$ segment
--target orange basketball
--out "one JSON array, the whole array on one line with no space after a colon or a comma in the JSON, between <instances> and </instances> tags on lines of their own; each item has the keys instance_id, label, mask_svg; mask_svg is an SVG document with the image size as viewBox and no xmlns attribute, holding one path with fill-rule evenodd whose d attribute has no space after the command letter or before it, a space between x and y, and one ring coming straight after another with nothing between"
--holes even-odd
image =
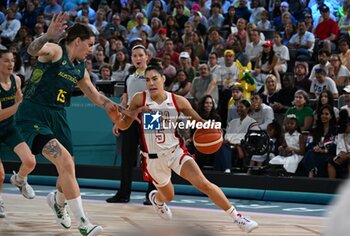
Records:
<instances>
[{"instance_id":1,"label":"orange basketball","mask_svg":"<svg viewBox=\"0 0 350 236\"><path fill-rule=\"evenodd\" d=\"M222 133L221 129L197 129L194 134L193 137L193 141L194 145L198 151L204 154L211 154L216 152L221 147L223 140Z\"/></svg>"}]
</instances>

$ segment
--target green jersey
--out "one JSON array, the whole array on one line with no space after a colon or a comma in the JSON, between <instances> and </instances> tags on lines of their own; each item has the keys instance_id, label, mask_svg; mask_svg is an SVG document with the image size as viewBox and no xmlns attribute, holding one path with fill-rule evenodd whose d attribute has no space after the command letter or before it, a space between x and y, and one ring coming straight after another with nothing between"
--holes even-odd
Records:
<instances>
[{"instance_id":1,"label":"green jersey","mask_svg":"<svg viewBox=\"0 0 350 236\"><path fill-rule=\"evenodd\" d=\"M72 63L69 58L65 47L61 46L63 52L61 59L53 63L42 63L38 60L37 60L32 72L30 80L23 97L24 101L28 101L45 106L59 108L63 108L70 105L70 99L75 87L80 80L83 79L85 71L85 63L82 61L75 64Z\"/></svg>"},{"instance_id":2,"label":"green jersey","mask_svg":"<svg viewBox=\"0 0 350 236\"><path fill-rule=\"evenodd\" d=\"M17 87L16 83L15 78L12 74L10 77L11 82L11 86L10 89L6 90L0 85L0 97L1 109L4 109L9 107L15 104L16 100L15 102L16 97ZM12 116L0 122L0 127L5 127L10 124L14 121L14 116Z\"/></svg>"}]
</instances>

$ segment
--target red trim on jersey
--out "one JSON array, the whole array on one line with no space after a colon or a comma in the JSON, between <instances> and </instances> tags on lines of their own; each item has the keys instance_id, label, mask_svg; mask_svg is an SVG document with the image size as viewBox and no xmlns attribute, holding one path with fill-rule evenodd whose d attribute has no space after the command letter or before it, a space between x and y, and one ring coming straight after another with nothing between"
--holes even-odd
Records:
<instances>
[{"instance_id":1,"label":"red trim on jersey","mask_svg":"<svg viewBox=\"0 0 350 236\"><path fill-rule=\"evenodd\" d=\"M177 103L175 97L174 93L171 93L172 99L176 109L179 114L180 112L180 111Z\"/></svg>"},{"instance_id":2,"label":"red trim on jersey","mask_svg":"<svg viewBox=\"0 0 350 236\"><path fill-rule=\"evenodd\" d=\"M151 181L157 184L158 184L158 182L154 180L150 173L148 172L147 165L146 157L141 154L141 165L142 173L144 181L148 182Z\"/></svg>"},{"instance_id":3,"label":"red trim on jersey","mask_svg":"<svg viewBox=\"0 0 350 236\"><path fill-rule=\"evenodd\" d=\"M148 153L148 150L146 142L145 137L143 126L143 118L141 113L139 118L141 121L140 126L141 136L140 149L144 152ZM143 91L143 106L145 106L146 102L146 93L147 92Z\"/></svg>"}]
</instances>

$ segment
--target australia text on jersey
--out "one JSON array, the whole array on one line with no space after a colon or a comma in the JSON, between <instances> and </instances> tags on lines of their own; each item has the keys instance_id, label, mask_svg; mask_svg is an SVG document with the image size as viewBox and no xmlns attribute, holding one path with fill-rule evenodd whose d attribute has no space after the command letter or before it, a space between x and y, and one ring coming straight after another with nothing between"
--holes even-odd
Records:
<instances>
[{"instance_id":1,"label":"australia text on jersey","mask_svg":"<svg viewBox=\"0 0 350 236\"><path fill-rule=\"evenodd\" d=\"M144 130L163 130L186 129L221 129L221 122L217 122L214 120L208 120L205 122L197 122L194 120L192 120L188 117L183 116L177 117L171 117L168 111L158 111L152 112L143 113L143 117L142 121Z\"/></svg>"}]
</instances>

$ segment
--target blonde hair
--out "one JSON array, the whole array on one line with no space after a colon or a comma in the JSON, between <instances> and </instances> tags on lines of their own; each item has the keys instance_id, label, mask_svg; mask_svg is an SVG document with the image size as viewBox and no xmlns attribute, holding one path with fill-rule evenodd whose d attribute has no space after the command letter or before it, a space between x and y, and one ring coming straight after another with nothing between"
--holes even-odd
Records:
<instances>
[{"instance_id":1,"label":"blonde hair","mask_svg":"<svg viewBox=\"0 0 350 236\"><path fill-rule=\"evenodd\" d=\"M272 74L268 74L266 77L264 84L264 89L263 93L264 95L268 95L267 84L267 80L270 78L274 79L273 80L276 84L276 89L275 93L276 92L280 91L282 86L281 87L281 82L278 80L277 80L276 76Z\"/></svg>"}]
</instances>

